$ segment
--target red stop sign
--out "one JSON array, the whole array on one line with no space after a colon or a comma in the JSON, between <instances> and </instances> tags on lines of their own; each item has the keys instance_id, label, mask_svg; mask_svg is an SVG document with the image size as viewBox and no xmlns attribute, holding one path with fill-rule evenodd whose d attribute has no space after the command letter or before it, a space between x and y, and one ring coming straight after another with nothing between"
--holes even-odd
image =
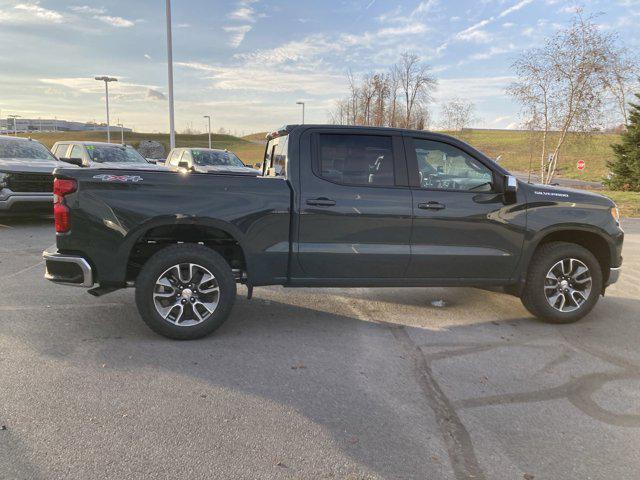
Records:
<instances>
[{"instance_id":1,"label":"red stop sign","mask_svg":"<svg viewBox=\"0 0 640 480\"><path fill-rule=\"evenodd\" d=\"M584 170L586 165L585 161L583 160L579 160L576 165L578 170Z\"/></svg>"}]
</instances>

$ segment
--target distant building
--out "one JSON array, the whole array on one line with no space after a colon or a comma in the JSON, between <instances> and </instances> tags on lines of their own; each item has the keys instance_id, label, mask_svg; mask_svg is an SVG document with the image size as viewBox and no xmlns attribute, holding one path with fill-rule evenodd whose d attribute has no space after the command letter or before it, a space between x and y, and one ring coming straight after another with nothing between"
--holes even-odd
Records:
<instances>
[{"instance_id":1,"label":"distant building","mask_svg":"<svg viewBox=\"0 0 640 480\"><path fill-rule=\"evenodd\" d=\"M14 119L15 121L15 129L19 132L25 133L32 132L45 131L49 132L54 131L106 131L107 127L105 124L99 124L87 122L80 122L52 119L5 118L7 119L0 119L0 132L5 133L9 133L14 131ZM118 132L122 129L112 124L110 128L112 132ZM125 127L124 132L132 132L132 129Z\"/></svg>"}]
</instances>

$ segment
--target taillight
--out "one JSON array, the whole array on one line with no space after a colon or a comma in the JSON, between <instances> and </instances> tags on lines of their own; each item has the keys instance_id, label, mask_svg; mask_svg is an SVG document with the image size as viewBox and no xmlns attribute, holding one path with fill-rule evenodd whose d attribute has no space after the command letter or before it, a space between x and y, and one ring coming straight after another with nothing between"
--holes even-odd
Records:
<instances>
[{"instance_id":1,"label":"taillight","mask_svg":"<svg viewBox=\"0 0 640 480\"><path fill-rule=\"evenodd\" d=\"M54 178L53 186L54 200L54 212L55 228L57 233L64 233L69 231L70 227L70 217L68 207L63 203L65 195L75 192L77 189L77 184L76 180Z\"/></svg>"}]
</instances>

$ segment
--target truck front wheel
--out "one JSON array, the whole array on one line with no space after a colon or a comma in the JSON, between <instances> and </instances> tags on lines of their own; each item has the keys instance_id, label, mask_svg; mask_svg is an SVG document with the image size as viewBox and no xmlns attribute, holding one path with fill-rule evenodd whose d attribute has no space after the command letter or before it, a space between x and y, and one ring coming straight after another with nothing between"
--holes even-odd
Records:
<instances>
[{"instance_id":1,"label":"truck front wheel","mask_svg":"<svg viewBox=\"0 0 640 480\"><path fill-rule=\"evenodd\" d=\"M204 246L191 244L179 244L160 250L147 261L140 272L136 281L136 301L139 312L145 323L156 333L172 339L189 340L200 338L209 334L219 327L227 318L232 308L236 294L236 285L233 273L225 259L216 252Z\"/></svg>"},{"instance_id":2,"label":"truck front wheel","mask_svg":"<svg viewBox=\"0 0 640 480\"><path fill-rule=\"evenodd\" d=\"M536 250L530 264L525 286L521 298L524 305L534 316L551 323L571 323L577 321L589 313L596 303L602 289L602 272L599 263L592 253L582 246L565 242L552 242L543 245Z\"/></svg>"}]
</instances>

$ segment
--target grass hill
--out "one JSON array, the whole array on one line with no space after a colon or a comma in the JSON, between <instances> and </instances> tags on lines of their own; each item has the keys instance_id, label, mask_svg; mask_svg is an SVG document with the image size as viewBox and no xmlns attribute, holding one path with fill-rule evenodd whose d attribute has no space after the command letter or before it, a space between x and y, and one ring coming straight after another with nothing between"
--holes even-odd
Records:
<instances>
[{"instance_id":1,"label":"grass hill","mask_svg":"<svg viewBox=\"0 0 640 480\"><path fill-rule=\"evenodd\" d=\"M266 138L267 132L257 132L259 133L254 133L249 135L243 136L242 139L253 142L262 143L266 143Z\"/></svg>"},{"instance_id":2,"label":"grass hill","mask_svg":"<svg viewBox=\"0 0 640 480\"><path fill-rule=\"evenodd\" d=\"M539 172L541 144L541 135L538 131L532 136L530 132L509 130L477 130L469 129L462 132L442 132L455 136L468 143L493 158L502 155L501 163L506 169L523 172L528 172L530 162L533 172ZM560 153L557 174L562 177L580 179L588 181L601 181L608 173L607 162L613 158L613 152L610 145L618 142L621 137L617 134L598 134L589 135L569 134ZM582 171L577 170L576 164L580 160L585 160L586 168ZM552 133L549 144L552 144L558 134Z\"/></svg>"}]
</instances>

